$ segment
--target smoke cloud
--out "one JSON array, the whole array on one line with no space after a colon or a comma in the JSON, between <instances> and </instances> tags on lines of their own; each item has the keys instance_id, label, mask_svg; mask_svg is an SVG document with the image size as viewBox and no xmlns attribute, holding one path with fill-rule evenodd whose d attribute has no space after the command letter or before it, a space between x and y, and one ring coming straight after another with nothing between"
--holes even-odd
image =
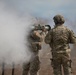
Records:
<instances>
[{"instance_id":1,"label":"smoke cloud","mask_svg":"<svg viewBox=\"0 0 76 75\"><path fill-rule=\"evenodd\" d=\"M26 15L23 17L18 15L18 12L12 11L11 11L4 6L6 5L2 2L0 2L0 63L5 62L6 64L10 64L14 62L15 64L19 64L24 62L28 62L29 61L32 54L28 49L27 45L27 41L26 39L29 29L29 28L33 23L34 25L35 20L32 16L28 15L26 17Z\"/></svg>"}]
</instances>

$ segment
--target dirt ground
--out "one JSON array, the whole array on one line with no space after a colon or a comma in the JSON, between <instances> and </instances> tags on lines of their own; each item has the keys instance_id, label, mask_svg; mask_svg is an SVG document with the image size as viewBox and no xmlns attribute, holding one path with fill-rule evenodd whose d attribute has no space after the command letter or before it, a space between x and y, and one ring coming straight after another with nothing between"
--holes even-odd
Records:
<instances>
[{"instance_id":1,"label":"dirt ground","mask_svg":"<svg viewBox=\"0 0 76 75\"><path fill-rule=\"evenodd\" d=\"M44 50L41 50L39 55L41 63L41 66L39 71L39 75L53 75L53 71L51 65L50 61L51 62L50 60L51 56L50 48L48 46L44 48L42 49ZM75 55L76 50L75 52L76 47L74 47L74 52L73 50L71 56L72 54L72 67L73 75L76 75L76 70L75 72L76 68L76 53ZM21 68L18 64L18 68L17 66L14 71L14 75L22 75L22 66ZM5 70L4 75L12 75L12 69L11 68L9 69L10 68L5 68ZM0 75L2 75L2 66L0 65L1 66L0 69Z\"/></svg>"}]
</instances>

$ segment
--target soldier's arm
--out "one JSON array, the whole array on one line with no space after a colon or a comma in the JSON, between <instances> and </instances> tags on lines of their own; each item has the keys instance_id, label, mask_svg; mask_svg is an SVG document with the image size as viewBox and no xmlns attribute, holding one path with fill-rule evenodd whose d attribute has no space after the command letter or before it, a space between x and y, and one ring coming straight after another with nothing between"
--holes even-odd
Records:
<instances>
[{"instance_id":1,"label":"soldier's arm","mask_svg":"<svg viewBox=\"0 0 76 75\"><path fill-rule=\"evenodd\" d=\"M41 38L41 35L38 33L40 32L34 31L34 34L40 38Z\"/></svg>"},{"instance_id":2,"label":"soldier's arm","mask_svg":"<svg viewBox=\"0 0 76 75\"><path fill-rule=\"evenodd\" d=\"M51 41L51 32L49 31L45 37L44 41L45 41L46 44L49 44Z\"/></svg>"},{"instance_id":3,"label":"soldier's arm","mask_svg":"<svg viewBox=\"0 0 76 75\"><path fill-rule=\"evenodd\" d=\"M43 40L43 38L38 31L34 31L34 35L38 37L39 38L40 38L41 43Z\"/></svg>"},{"instance_id":4,"label":"soldier's arm","mask_svg":"<svg viewBox=\"0 0 76 75\"><path fill-rule=\"evenodd\" d=\"M72 42L72 44L76 43L76 37L75 33L71 30L69 30L69 39L71 44Z\"/></svg>"}]
</instances>

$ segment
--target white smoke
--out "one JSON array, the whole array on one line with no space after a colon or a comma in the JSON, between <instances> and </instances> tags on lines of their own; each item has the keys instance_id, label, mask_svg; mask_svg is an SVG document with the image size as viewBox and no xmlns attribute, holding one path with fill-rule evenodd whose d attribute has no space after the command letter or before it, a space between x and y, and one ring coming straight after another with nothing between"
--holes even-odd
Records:
<instances>
[{"instance_id":1,"label":"white smoke","mask_svg":"<svg viewBox=\"0 0 76 75\"><path fill-rule=\"evenodd\" d=\"M10 64L14 62L14 63L19 64L24 62L28 62L29 61L32 54L28 49L27 45L26 47L27 41L26 39L28 32L29 29L28 29L33 23L34 25L34 18L30 16L20 17L18 16L17 12L10 12L9 9L6 9L5 11L5 7L4 3L0 2L0 63L5 62L6 64Z\"/></svg>"}]
</instances>

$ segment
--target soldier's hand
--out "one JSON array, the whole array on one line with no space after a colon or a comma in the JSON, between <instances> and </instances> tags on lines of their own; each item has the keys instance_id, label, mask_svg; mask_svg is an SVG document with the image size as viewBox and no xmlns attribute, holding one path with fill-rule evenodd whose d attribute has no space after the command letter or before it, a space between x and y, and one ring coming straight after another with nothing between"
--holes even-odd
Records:
<instances>
[{"instance_id":1,"label":"soldier's hand","mask_svg":"<svg viewBox=\"0 0 76 75\"><path fill-rule=\"evenodd\" d=\"M38 31L34 31L34 35L35 35L41 38L41 36Z\"/></svg>"}]
</instances>

